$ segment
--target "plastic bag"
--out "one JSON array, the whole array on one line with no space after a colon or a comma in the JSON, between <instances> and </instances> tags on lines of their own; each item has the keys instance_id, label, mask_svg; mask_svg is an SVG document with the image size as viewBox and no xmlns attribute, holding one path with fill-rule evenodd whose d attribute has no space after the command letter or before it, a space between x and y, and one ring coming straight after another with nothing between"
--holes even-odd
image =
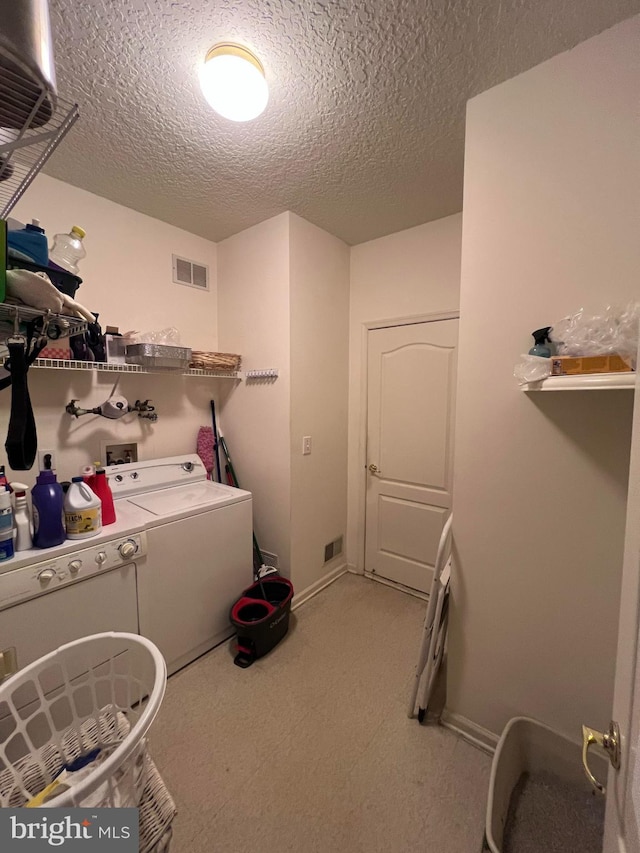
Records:
<instances>
[{"instance_id":1,"label":"plastic bag","mask_svg":"<svg viewBox=\"0 0 640 853\"><path fill-rule=\"evenodd\" d=\"M174 327L168 327L160 330L143 332L133 331L124 332L123 337L126 339L125 344L144 343L149 343L172 346L180 346L181 342L179 331Z\"/></svg>"},{"instance_id":2,"label":"plastic bag","mask_svg":"<svg viewBox=\"0 0 640 853\"><path fill-rule=\"evenodd\" d=\"M546 357L533 356L522 353L520 362L514 367L514 375L521 386L532 382L543 380L551 374L551 359Z\"/></svg>"},{"instance_id":3,"label":"plastic bag","mask_svg":"<svg viewBox=\"0 0 640 853\"><path fill-rule=\"evenodd\" d=\"M608 306L601 315L586 315L582 308L574 315L564 318L553 325L550 337L556 347L556 354L566 356L597 356L618 354L634 367L638 343L640 312L640 302L631 302L626 307Z\"/></svg>"}]
</instances>

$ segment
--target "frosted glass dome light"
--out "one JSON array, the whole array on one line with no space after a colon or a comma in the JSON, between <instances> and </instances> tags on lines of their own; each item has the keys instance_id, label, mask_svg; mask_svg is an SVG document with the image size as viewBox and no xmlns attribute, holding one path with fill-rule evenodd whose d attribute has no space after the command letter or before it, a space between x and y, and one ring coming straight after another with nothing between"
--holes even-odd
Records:
<instances>
[{"instance_id":1,"label":"frosted glass dome light","mask_svg":"<svg viewBox=\"0 0 640 853\"><path fill-rule=\"evenodd\" d=\"M233 121L242 122L254 119L263 112L268 102L269 92L262 65L255 55L245 48L235 44L225 43L216 45L209 50L200 71L200 83L204 96L211 107L220 115Z\"/></svg>"}]
</instances>

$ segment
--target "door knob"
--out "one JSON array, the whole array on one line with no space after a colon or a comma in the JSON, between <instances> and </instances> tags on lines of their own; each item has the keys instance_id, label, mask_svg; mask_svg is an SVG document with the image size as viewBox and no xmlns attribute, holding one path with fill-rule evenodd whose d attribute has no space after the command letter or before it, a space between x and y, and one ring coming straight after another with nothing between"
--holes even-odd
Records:
<instances>
[{"instance_id":1,"label":"door knob","mask_svg":"<svg viewBox=\"0 0 640 853\"><path fill-rule=\"evenodd\" d=\"M582 727L583 738L582 759L585 774L595 789L604 795L606 791L605 786L596 779L588 765L588 753L591 746L596 745L606 752L613 767L617 770L620 766L620 734L618 722L611 721L608 732L598 732L584 725Z\"/></svg>"},{"instance_id":2,"label":"door knob","mask_svg":"<svg viewBox=\"0 0 640 853\"><path fill-rule=\"evenodd\" d=\"M381 473L377 466L373 463L372 463L368 466L368 470L373 474L379 474Z\"/></svg>"}]
</instances>

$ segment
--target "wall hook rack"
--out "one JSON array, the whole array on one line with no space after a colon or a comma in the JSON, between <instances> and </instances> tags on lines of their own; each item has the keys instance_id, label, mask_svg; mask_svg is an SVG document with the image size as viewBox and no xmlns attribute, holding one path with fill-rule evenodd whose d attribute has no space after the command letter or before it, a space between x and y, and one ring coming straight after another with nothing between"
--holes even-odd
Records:
<instances>
[{"instance_id":1,"label":"wall hook rack","mask_svg":"<svg viewBox=\"0 0 640 853\"><path fill-rule=\"evenodd\" d=\"M278 377L278 368L267 368L269 369L251 370L245 372L245 378L247 381L264 380L275 381Z\"/></svg>"}]
</instances>

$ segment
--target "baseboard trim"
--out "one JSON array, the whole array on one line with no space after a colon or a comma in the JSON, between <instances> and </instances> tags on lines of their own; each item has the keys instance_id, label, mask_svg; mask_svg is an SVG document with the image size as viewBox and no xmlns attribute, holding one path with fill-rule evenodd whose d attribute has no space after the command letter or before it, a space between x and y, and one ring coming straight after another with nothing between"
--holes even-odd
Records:
<instances>
[{"instance_id":1,"label":"baseboard trim","mask_svg":"<svg viewBox=\"0 0 640 853\"><path fill-rule=\"evenodd\" d=\"M367 578L392 588L428 602L429 597L426 593L413 589L391 580L383 578L376 574L365 570L364 575Z\"/></svg>"},{"instance_id":2,"label":"baseboard trim","mask_svg":"<svg viewBox=\"0 0 640 853\"><path fill-rule=\"evenodd\" d=\"M348 563L347 566L347 571L350 573L362 576L364 575L364 572L358 569L356 565Z\"/></svg>"},{"instance_id":3,"label":"baseboard trim","mask_svg":"<svg viewBox=\"0 0 640 853\"><path fill-rule=\"evenodd\" d=\"M442 714L440 721L442 726L455 732L466 741L472 745L491 755L495 752L499 738L493 733L463 716L449 711L445 709Z\"/></svg>"},{"instance_id":4,"label":"baseboard trim","mask_svg":"<svg viewBox=\"0 0 640 853\"><path fill-rule=\"evenodd\" d=\"M343 575L348 572L347 564L343 563L332 570L315 582L300 592L295 594L292 601L292 611L316 595Z\"/></svg>"}]
</instances>

